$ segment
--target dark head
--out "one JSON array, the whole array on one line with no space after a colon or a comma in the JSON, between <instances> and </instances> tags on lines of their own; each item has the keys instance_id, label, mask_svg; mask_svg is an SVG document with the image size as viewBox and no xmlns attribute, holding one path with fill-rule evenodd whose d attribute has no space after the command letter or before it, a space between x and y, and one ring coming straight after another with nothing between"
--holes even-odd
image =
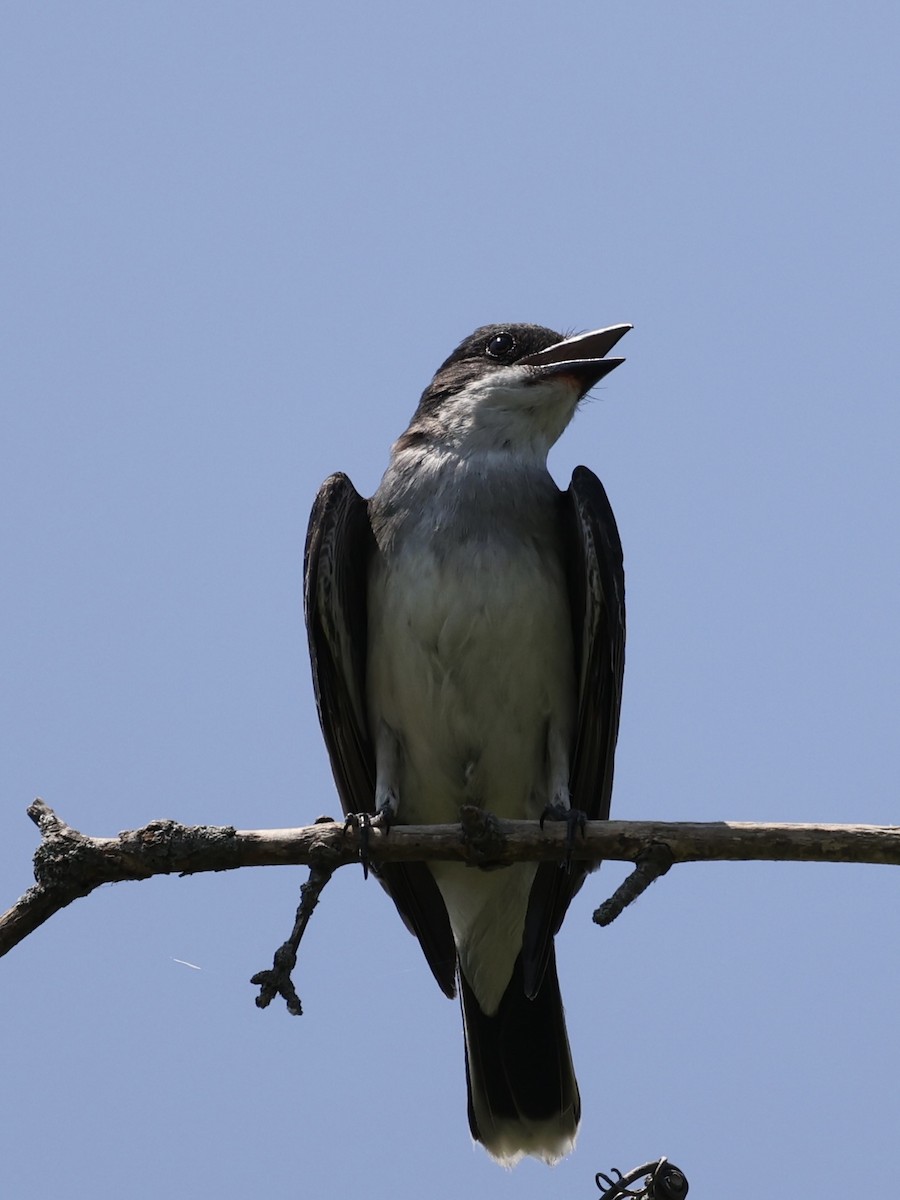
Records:
<instances>
[{"instance_id":1,"label":"dark head","mask_svg":"<svg viewBox=\"0 0 900 1200\"><path fill-rule=\"evenodd\" d=\"M530 458L544 457L568 424L580 399L601 379L625 360L604 357L632 326L620 325L568 337L536 324L485 325L466 338L443 363L422 396L410 429L398 445L398 450L424 441L450 444L465 450L504 450Z\"/></svg>"}]
</instances>

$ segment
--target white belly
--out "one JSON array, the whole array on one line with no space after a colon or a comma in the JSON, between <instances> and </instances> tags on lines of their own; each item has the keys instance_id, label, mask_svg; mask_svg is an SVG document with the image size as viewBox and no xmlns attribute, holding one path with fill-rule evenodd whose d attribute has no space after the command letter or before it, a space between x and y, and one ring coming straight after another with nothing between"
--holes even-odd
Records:
<instances>
[{"instance_id":1,"label":"white belly","mask_svg":"<svg viewBox=\"0 0 900 1200\"><path fill-rule=\"evenodd\" d=\"M547 740L551 724L570 742L574 721L575 683L569 605L560 567L540 560L536 549L519 545L507 548L491 542L475 548L467 544L440 558L427 546L406 548L389 567L376 570L369 588L368 706L373 734L383 720L396 733L401 745L400 811L404 823L455 822L461 803L479 804L502 818L521 819L537 817L549 799Z\"/></svg>"},{"instance_id":2,"label":"white belly","mask_svg":"<svg viewBox=\"0 0 900 1200\"><path fill-rule=\"evenodd\" d=\"M550 799L554 783L548 742L553 736L568 752L574 728L575 682L569 603L560 561L533 543L514 542L506 535L448 545L415 536L373 570L369 592L368 708L373 735L384 722L396 736L400 750L395 788L403 823L455 822L461 804L476 804L505 819L537 818ZM531 863L486 873L456 864L432 863L432 869L446 903L463 968L485 1012L496 1010L520 947L527 903L535 868Z\"/></svg>"}]
</instances>

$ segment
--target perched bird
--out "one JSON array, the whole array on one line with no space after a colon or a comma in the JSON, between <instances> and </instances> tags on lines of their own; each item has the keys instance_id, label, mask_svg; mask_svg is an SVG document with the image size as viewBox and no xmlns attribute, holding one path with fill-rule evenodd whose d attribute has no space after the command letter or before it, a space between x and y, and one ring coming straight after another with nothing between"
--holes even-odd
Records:
<instances>
[{"instance_id":1,"label":"perched bird","mask_svg":"<svg viewBox=\"0 0 900 1200\"><path fill-rule=\"evenodd\" d=\"M385 825L455 822L461 805L475 805L505 819L567 818L572 836L578 820L608 818L624 664L625 618L622 555L616 524L601 482L585 467L577 468L565 493L556 488L546 458L588 390L624 360L606 356L631 326L619 325L568 338L534 324L479 327L437 370L405 432L395 442L385 475L371 500L361 498L346 475L334 474L321 486L311 514L305 557L305 608L318 713L344 811ZM588 866L523 863L486 871L447 861L372 867L422 949L444 994L462 996L470 1132L496 1159L509 1166L526 1154L553 1163L573 1148L581 1111L558 983L553 939Z\"/></svg>"}]
</instances>

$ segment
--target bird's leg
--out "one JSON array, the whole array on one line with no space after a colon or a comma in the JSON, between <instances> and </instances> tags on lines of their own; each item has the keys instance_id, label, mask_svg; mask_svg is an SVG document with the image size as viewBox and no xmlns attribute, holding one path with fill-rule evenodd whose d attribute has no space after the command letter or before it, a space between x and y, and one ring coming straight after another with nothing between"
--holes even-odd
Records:
<instances>
[{"instance_id":1,"label":"bird's leg","mask_svg":"<svg viewBox=\"0 0 900 1200\"><path fill-rule=\"evenodd\" d=\"M569 870L577 830L584 834L587 817L583 810L573 808L568 784L570 767L567 744L559 729L551 723L548 730L546 751L548 768L547 777L549 798L540 816L540 825L542 829L545 820L564 821L567 827L566 848L566 866Z\"/></svg>"},{"instance_id":2,"label":"bird's leg","mask_svg":"<svg viewBox=\"0 0 900 1200\"><path fill-rule=\"evenodd\" d=\"M347 814L345 818L345 827L355 827L359 829L360 855L365 878L368 874L370 831L374 827L383 829L387 834L399 811L399 787L400 745L396 734L383 720L379 726L376 742L376 784L374 800L374 814L367 812Z\"/></svg>"},{"instance_id":3,"label":"bird's leg","mask_svg":"<svg viewBox=\"0 0 900 1200\"><path fill-rule=\"evenodd\" d=\"M399 785L401 750L399 738L392 728L382 720L379 725L376 743L376 778L374 823L388 831L398 815L399 809Z\"/></svg>"}]
</instances>

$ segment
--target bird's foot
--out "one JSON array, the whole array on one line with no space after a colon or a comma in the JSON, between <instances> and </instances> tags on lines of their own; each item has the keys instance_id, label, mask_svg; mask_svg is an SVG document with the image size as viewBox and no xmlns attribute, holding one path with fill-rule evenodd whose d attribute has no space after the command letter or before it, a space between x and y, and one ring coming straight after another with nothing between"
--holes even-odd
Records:
<instances>
[{"instance_id":1,"label":"bird's foot","mask_svg":"<svg viewBox=\"0 0 900 1200\"><path fill-rule=\"evenodd\" d=\"M364 878L368 877L370 862L370 838L372 829L381 829L387 835L397 815L396 805L392 797L388 797L379 807L374 815L367 812L345 814L344 830L358 829L359 841L359 856L364 870Z\"/></svg>"},{"instance_id":2,"label":"bird's foot","mask_svg":"<svg viewBox=\"0 0 900 1200\"><path fill-rule=\"evenodd\" d=\"M540 828L543 829L545 820L562 821L566 822L566 855L564 863L566 871L571 870L572 853L575 843L576 833L580 832L584 836L587 819L587 815L584 811L559 801L555 801L546 805L540 817Z\"/></svg>"},{"instance_id":3,"label":"bird's foot","mask_svg":"<svg viewBox=\"0 0 900 1200\"><path fill-rule=\"evenodd\" d=\"M469 864L485 870L497 869L502 865L495 861L506 844L506 839L501 831L498 818L488 811L476 805L462 805L459 810L462 838L467 847Z\"/></svg>"}]
</instances>

